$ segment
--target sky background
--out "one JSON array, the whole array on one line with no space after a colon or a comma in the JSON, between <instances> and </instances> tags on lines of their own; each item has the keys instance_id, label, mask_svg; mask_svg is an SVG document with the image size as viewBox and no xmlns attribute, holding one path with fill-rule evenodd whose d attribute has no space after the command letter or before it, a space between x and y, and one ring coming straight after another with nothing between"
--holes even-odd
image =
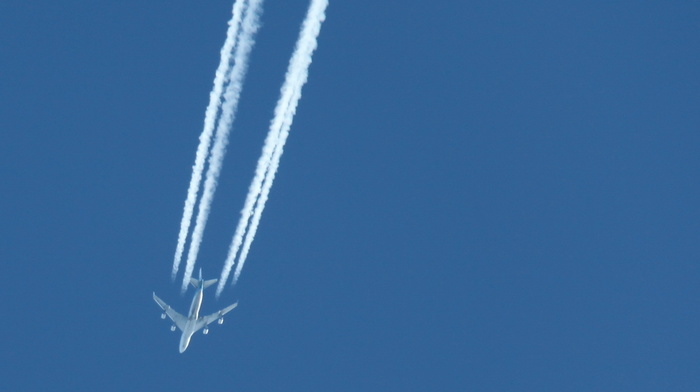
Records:
<instances>
[{"instance_id":1,"label":"sky background","mask_svg":"<svg viewBox=\"0 0 700 392\"><path fill-rule=\"evenodd\" d=\"M179 225L204 114L232 6L232 1L134 1L102 2L37 0L0 2L0 258L3 306L0 390L59 390L414 391L694 391L700 382L699 154L700 140L700 6L694 1L619 2L599 1L331 1L281 165L256 238L237 287L227 288L218 302L208 290L201 310L207 314L237 300L240 306L205 336L197 333L185 354L178 354L179 333L172 333L151 296L152 290L181 313L188 311L192 290L182 298L170 275ZM207 278L219 277L308 1L267 0L198 263Z\"/></svg>"}]
</instances>

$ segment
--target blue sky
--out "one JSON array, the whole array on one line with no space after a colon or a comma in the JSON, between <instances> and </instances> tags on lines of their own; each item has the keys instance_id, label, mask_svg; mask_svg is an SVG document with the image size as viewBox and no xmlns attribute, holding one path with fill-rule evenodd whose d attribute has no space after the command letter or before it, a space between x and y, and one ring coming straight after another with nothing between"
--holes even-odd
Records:
<instances>
[{"instance_id":1,"label":"blue sky","mask_svg":"<svg viewBox=\"0 0 700 392\"><path fill-rule=\"evenodd\" d=\"M151 297L152 290L183 313L189 305L191 290L182 298L169 277L187 185L232 3L227 1L9 2L0 3L0 184L0 229L4 308L1 387L8 390L143 389L301 390L616 391L695 390L700 378L698 258L700 105L700 7L693 2L445 1L331 1L274 187L240 282L218 300L205 295L203 312L211 312L238 299L240 306L206 336L197 334L184 355ZM210 279L220 272L308 2L267 0L198 264Z\"/></svg>"}]
</instances>

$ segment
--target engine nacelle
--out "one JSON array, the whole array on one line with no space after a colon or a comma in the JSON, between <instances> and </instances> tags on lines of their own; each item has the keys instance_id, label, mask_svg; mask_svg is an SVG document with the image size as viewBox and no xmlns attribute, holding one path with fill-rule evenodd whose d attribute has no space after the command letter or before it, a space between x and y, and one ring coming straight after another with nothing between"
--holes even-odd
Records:
<instances>
[{"instance_id":1,"label":"engine nacelle","mask_svg":"<svg viewBox=\"0 0 700 392\"><path fill-rule=\"evenodd\" d=\"M175 330L176 332L176 326L174 325L173 324L170 328L170 330L174 332Z\"/></svg>"},{"instance_id":2,"label":"engine nacelle","mask_svg":"<svg viewBox=\"0 0 700 392\"><path fill-rule=\"evenodd\" d=\"M208 334L209 330L206 326L203 330L203 334L205 335Z\"/></svg>"},{"instance_id":3,"label":"engine nacelle","mask_svg":"<svg viewBox=\"0 0 700 392\"><path fill-rule=\"evenodd\" d=\"M221 324L219 325L223 324L224 320L223 317L218 319L218 324Z\"/></svg>"},{"instance_id":4,"label":"engine nacelle","mask_svg":"<svg viewBox=\"0 0 700 392\"><path fill-rule=\"evenodd\" d=\"M162 313L161 315L161 319L165 319L166 317L166 313Z\"/></svg>"}]
</instances>

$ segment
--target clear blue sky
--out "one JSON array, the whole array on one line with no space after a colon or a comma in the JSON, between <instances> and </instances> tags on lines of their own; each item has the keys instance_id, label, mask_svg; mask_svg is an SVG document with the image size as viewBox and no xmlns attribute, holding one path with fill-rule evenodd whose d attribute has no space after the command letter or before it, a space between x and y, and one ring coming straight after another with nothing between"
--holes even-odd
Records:
<instances>
[{"instance_id":1,"label":"clear blue sky","mask_svg":"<svg viewBox=\"0 0 700 392\"><path fill-rule=\"evenodd\" d=\"M259 232L238 285L216 301L210 291L202 310L209 313L238 299L240 306L206 336L196 335L186 353L178 354L178 339L151 298L152 290L184 313L192 295L181 296L169 276L191 168L232 1L134 1L102 2L38 0L0 3L0 257L3 306L0 390L79 390L394 391L693 391L700 382L699 154L700 140L700 5L691 1L623 2L595 1L331 1L294 124ZM221 179L198 262L208 279L219 275L308 1L267 0Z\"/></svg>"}]
</instances>

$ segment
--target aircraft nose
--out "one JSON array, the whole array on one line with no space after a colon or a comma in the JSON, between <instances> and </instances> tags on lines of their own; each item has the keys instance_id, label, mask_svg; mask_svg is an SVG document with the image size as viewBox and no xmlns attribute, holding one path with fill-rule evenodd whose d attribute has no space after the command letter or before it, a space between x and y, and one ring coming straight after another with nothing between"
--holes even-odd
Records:
<instances>
[{"instance_id":1,"label":"aircraft nose","mask_svg":"<svg viewBox=\"0 0 700 392\"><path fill-rule=\"evenodd\" d=\"M191 335L190 335L183 333L182 337L181 338L179 348L179 352L182 353L186 350L190 342Z\"/></svg>"},{"instance_id":2,"label":"aircraft nose","mask_svg":"<svg viewBox=\"0 0 700 392\"><path fill-rule=\"evenodd\" d=\"M189 344L189 340L187 341L183 341L179 346L179 352L182 353L186 350Z\"/></svg>"}]
</instances>

